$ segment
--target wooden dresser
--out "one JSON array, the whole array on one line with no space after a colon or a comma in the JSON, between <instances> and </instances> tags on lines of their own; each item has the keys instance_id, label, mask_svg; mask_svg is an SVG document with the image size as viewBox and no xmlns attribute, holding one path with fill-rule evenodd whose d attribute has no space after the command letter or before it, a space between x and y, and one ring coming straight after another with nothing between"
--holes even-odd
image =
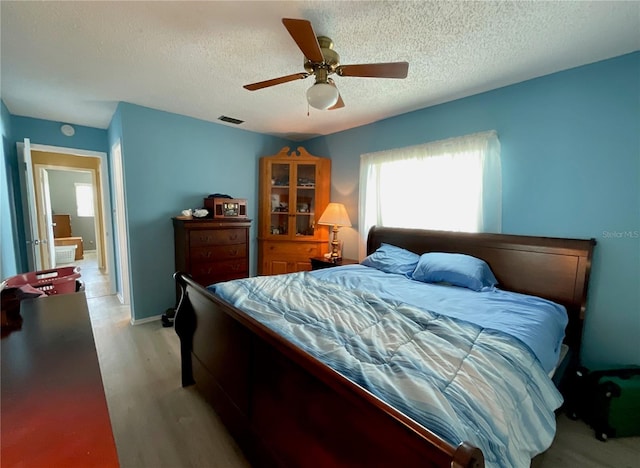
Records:
<instances>
[{"instance_id":1,"label":"wooden dresser","mask_svg":"<svg viewBox=\"0 0 640 468\"><path fill-rule=\"evenodd\" d=\"M54 238L67 238L72 236L71 220L71 216L68 214L53 214L53 226Z\"/></svg>"},{"instance_id":2,"label":"wooden dresser","mask_svg":"<svg viewBox=\"0 0 640 468\"><path fill-rule=\"evenodd\" d=\"M249 232L252 220L224 220L191 218L187 219L173 218L175 249L175 269L190 274L195 281L204 286L217 282L240 278L249 277Z\"/></svg>"},{"instance_id":3,"label":"wooden dresser","mask_svg":"<svg viewBox=\"0 0 640 468\"><path fill-rule=\"evenodd\" d=\"M49 467L82 468L88 467L115 468L119 465L85 293L79 292L23 300L20 305L20 314L23 320L21 328L3 336L0 342L1 364L1 405L0 464L3 468L16 467L32 468Z\"/></svg>"}]
</instances>

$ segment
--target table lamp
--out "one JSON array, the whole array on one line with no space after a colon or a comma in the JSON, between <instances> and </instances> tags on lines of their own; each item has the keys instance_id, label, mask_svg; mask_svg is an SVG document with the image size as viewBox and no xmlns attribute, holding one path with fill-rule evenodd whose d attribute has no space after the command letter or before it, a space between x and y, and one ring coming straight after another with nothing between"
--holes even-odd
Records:
<instances>
[{"instance_id":1,"label":"table lamp","mask_svg":"<svg viewBox=\"0 0 640 468\"><path fill-rule=\"evenodd\" d=\"M337 237L339 227L344 226L351 227L351 223L347 211L343 204L339 203L329 203L319 220L317 224L325 225L329 225L333 226L332 230L333 234L331 244L331 261L336 262L342 257L338 251L339 243Z\"/></svg>"}]
</instances>

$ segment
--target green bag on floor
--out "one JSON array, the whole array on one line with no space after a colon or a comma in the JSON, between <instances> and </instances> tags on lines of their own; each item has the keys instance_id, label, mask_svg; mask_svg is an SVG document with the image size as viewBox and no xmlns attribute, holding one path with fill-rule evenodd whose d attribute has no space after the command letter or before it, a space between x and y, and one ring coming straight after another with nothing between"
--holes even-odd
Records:
<instances>
[{"instance_id":1,"label":"green bag on floor","mask_svg":"<svg viewBox=\"0 0 640 468\"><path fill-rule=\"evenodd\" d=\"M589 372L585 370L579 371L581 383L577 382L577 387L573 391L580 394L579 403L572 408L573 413L568 415L575 417L579 417L594 428L596 437L600 440L605 441L611 437L617 437L636 436L640 435L640 368L629 368L626 369L602 370Z\"/></svg>"}]
</instances>

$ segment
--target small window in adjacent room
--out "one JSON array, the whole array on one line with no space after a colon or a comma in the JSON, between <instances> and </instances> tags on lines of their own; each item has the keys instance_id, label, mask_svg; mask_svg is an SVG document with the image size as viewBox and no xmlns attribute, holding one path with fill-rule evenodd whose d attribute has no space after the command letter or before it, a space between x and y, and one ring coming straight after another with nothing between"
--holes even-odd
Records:
<instances>
[{"instance_id":1,"label":"small window in adjacent room","mask_svg":"<svg viewBox=\"0 0 640 468\"><path fill-rule=\"evenodd\" d=\"M92 184L86 183L75 183L75 188L77 211L77 217L94 217L93 189Z\"/></svg>"},{"instance_id":2,"label":"small window in adjacent room","mask_svg":"<svg viewBox=\"0 0 640 468\"><path fill-rule=\"evenodd\" d=\"M412 228L474 232L501 232L501 178L500 145L496 132L491 131L414 146L361 155L360 172L359 222L362 238L366 240L369 229L375 225Z\"/></svg>"}]
</instances>

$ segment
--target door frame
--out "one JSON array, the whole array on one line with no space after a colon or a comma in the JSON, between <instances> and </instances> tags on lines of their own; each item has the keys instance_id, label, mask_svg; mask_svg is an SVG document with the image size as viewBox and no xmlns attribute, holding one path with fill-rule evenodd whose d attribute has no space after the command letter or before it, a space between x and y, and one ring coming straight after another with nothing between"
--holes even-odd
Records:
<instances>
[{"instance_id":1,"label":"door frame","mask_svg":"<svg viewBox=\"0 0 640 468\"><path fill-rule=\"evenodd\" d=\"M118 277L117 294L122 305L130 305L130 288L129 265L129 250L127 228L126 196L124 182L124 175L121 140L119 138L113 145L111 149L111 161L113 189L114 210L113 208L115 233L114 239L115 243L116 255L121 266Z\"/></svg>"},{"instance_id":2,"label":"door frame","mask_svg":"<svg viewBox=\"0 0 640 468\"><path fill-rule=\"evenodd\" d=\"M53 232L53 221L50 211L46 209L47 198L50 198L50 191L46 192L43 176L48 176L50 170L54 170L68 172L76 172L89 173L91 177L93 204L95 208L94 225L94 231L96 235L96 247L98 266L102 271L107 271L106 264L106 253L103 240L105 238L100 221L102 218L104 209L99 205L101 184L99 178L99 173L96 169L58 164L43 164L34 162L33 164L36 189L36 205L38 216L38 227L47 231L40 236L46 235L51 249L55 243ZM52 254L52 269L55 265L55 254ZM83 251L89 250L85 244Z\"/></svg>"},{"instance_id":3,"label":"door frame","mask_svg":"<svg viewBox=\"0 0 640 468\"><path fill-rule=\"evenodd\" d=\"M47 161L46 168L66 170L78 168L65 163L69 156L74 156L95 158L99 160L97 173L94 173L94 180L100 184L95 187L97 194L97 203L96 208L101 214L101 221L96 221L100 227L101 235L96 232L97 244L101 244L102 250L99 254L102 258L102 265L109 276L110 294L116 294L115 263L113 242L108 241L112 238L112 228L113 224L110 199L110 188L107 164L107 153L95 151L30 143L30 148L32 155L32 164L42 166L42 164L33 162L33 152L43 152L61 156L58 159L54 156L53 160ZM22 195L26 200L26 204L30 205L29 197L23 192L25 188L21 187ZM18 142L18 150L24 149L24 143ZM120 265L120 268L127 268L127 265ZM38 225L40 221L38 216Z\"/></svg>"}]
</instances>

